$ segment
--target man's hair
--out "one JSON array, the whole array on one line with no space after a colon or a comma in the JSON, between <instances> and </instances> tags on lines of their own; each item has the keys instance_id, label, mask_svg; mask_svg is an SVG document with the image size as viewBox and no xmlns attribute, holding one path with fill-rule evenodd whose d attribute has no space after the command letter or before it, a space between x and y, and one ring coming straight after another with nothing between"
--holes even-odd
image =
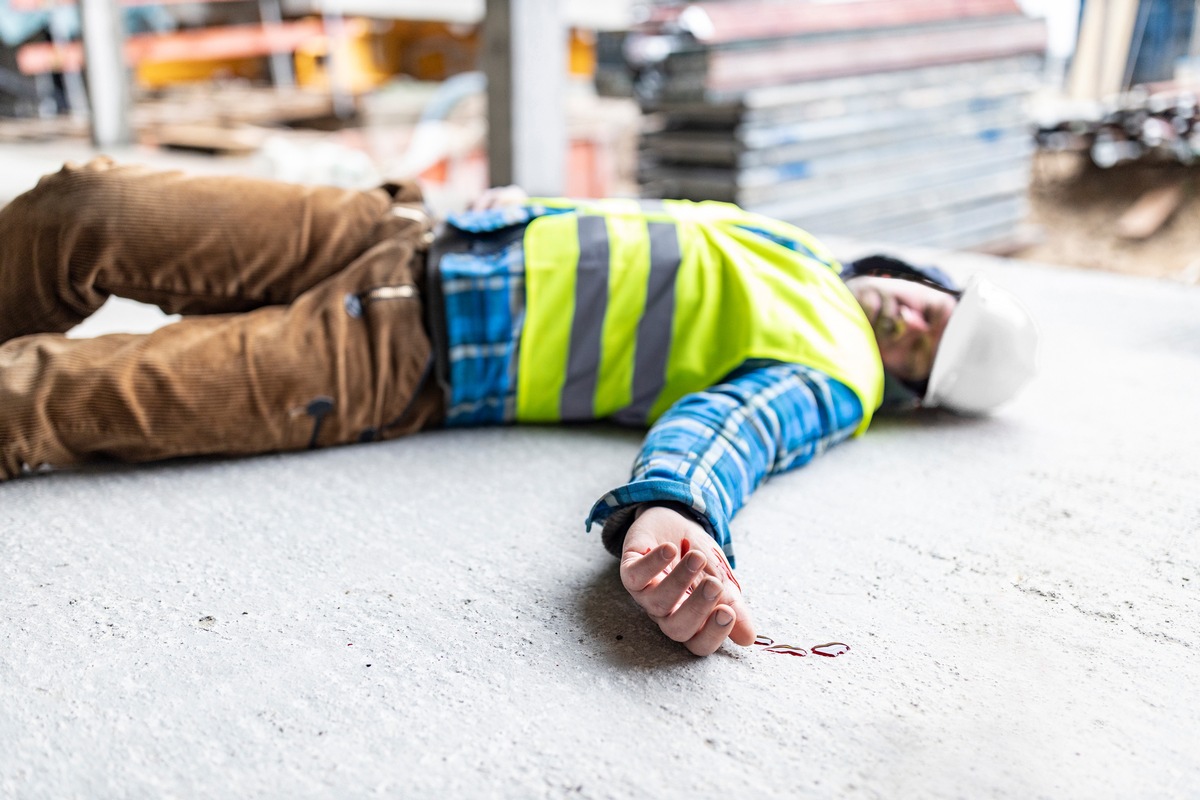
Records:
<instances>
[{"instance_id":1,"label":"man's hair","mask_svg":"<svg viewBox=\"0 0 1200 800\"><path fill-rule=\"evenodd\" d=\"M915 265L892 256L875 254L842 265L841 277L844 281L854 277L870 276L903 279L925 284L958 297L961 291L953 279L938 267L931 265Z\"/></svg>"}]
</instances>

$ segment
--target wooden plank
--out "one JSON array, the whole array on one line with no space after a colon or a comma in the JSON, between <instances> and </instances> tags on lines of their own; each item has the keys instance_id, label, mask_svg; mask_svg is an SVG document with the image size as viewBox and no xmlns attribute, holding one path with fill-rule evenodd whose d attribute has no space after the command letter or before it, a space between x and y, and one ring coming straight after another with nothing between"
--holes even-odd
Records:
<instances>
[{"instance_id":1,"label":"wooden plank","mask_svg":"<svg viewBox=\"0 0 1200 800\"><path fill-rule=\"evenodd\" d=\"M131 65L146 62L197 60L208 60L269 55L276 52L290 52L324 33L322 22L313 18L274 25L243 25L216 27L165 34L146 34L127 37L124 50L125 63ZM22 45L17 52L18 69L25 74L39 74L51 72L77 72L82 68L84 61L83 47L78 41L60 45L44 42Z\"/></svg>"},{"instance_id":2,"label":"wooden plank","mask_svg":"<svg viewBox=\"0 0 1200 800\"><path fill-rule=\"evenodd\" d=\"M1138 0L1088 0L1085 6L1075 52L1067 84L1068 96L1073 99L1096 101L1122 91L1130 53L1130 46L1138 10Z\"/></svg>"},{"instance_id":3,"label":"wooden plank","mask_svg":"<svg viewBox=\"0 0 1200 800\"><path fill-rule=\"evenodd\" d=\"M1184 181L1176 181L1171 183L1155 187L1142 194L1122 215L1116 223L1116 233L1122 238L1134 240L1144 240L1154 235L1179 207L1184 199Z\"/></svg>"},{"instance_id":4,"label":"wooden plank","mask_svg":"<svg viewBox=\"0 0 1200 800\"><path fill-rule=\"evenodd\" d=\"M1188 51L1188 58L1189 62L1194 62L1190 65L1193 70L1195 67L1194 60L1200 56L1200 0L1196 0L1193 19L1192 36L1191 35Z\"/></svg>"},{"instance_id":5,"label":"wooden plank","mask_svg":"<svg viewBox=\"0 0 1200 800\"><path fill-rule=\"evenodd\" d=\"M217 125L195 124L170 125L158 126L150 135L151 139L161 147L172 149L186 150L216 155L245 155L258 151L269 134L268 130L251 126L225 127Z\"/></svg>"},{"instance_id":6,"label":"wooden plank","mask_svg":"<svg viewBox=\"0 0 1200 800\"><path fill-rule=\"evenodd\" d=\"M331 97L327 91L236 85L218 85L203 83L175 86L150 96L139 97L134 109L135 128L153 137L153 132L171 124L220 125L232 128L246 123L253 126L304 125L329 119L333 114Z\"/></svg>"},{"instance_id":7,"label":"wooden plank","mask_svg":"<svg viewBox=\"0 0 1200 800\"><path fill-rule=\"evenodd\" d=\"M1088 0L1085 6L1067 84L1067 92L1070 99L1083 100L1095 100L1099 98L1099 77L1105 31L1108 0Z\"/></svg>"},{"instance_id":8,"label":"wooden plank","mask_svg":"<svg viewBox=\"0 0 1200 800\"><path fill-rule=\"evenodd\" d=\"M1109 11L1103 45L1103 55L1100 65L1098 88L1101 98L1117 94L1124 89L1124 82L1130 55L1131 43L1138 11L1139 0L1109 0Z\"/></svg>"}]
</instances>

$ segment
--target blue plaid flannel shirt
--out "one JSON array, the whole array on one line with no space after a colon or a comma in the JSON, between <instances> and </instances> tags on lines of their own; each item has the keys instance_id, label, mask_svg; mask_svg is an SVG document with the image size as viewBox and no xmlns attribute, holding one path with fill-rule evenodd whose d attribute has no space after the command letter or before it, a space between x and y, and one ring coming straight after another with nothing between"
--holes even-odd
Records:
<instances>
[{"instance_id":1,"label":"blue plaid flannel shirt","mask_svg":"<svg viewBox=\"0 0 1200 800\"><path fill-rule=\"evenodd\" d=\"M631 481L605 494L592 509L584 525L603 524L605 546L617 555L635 510L645 503L673 503L687 508L734 562L729 522L767 477L801 466L831 446L853 435L864 414L858 398L846 385L816 370L801 365L759 361L748 363L717 385L683 398L653 424L633 465ZM525 310L523 245L520 233L526 224L540 215L569 212L573 209L532 204L450 215L446 223L474 236L468 251L447 254L438 262L445 302L450 391L446 424L454 427L515 422L516 371ZM785 246L802 247L799 243L782 242Z\"/></svg>"}]
</instances>

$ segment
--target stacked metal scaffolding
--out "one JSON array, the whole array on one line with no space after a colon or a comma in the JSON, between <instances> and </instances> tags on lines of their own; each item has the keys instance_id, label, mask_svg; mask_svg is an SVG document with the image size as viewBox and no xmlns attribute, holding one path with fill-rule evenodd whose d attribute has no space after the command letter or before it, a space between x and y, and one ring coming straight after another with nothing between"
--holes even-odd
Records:
<instances>
[{"instance_id":1,"label":"stacked metal scaffolding","mask_svg":"<svg viewBox=\"0 0 1200 800\"><path fill-rule=\"evenodd\" d=\"M1045 42L1044 24L1023 16L1013 0L864 0L836 4L728 0L657 8L648 23L624 42L639 102L660 124L642 137L642 195L724 200L791 222L817 233L956 248L981 246L1010 239L1023 214L1032 140L1025 102L1041 80Z\"/></svg>"}]
</instances>

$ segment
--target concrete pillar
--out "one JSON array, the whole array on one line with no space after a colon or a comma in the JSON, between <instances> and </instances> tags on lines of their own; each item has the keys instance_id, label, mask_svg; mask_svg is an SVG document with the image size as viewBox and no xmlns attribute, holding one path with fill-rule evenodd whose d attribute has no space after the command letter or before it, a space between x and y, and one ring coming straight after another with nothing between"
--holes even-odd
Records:
<instances>
[{"instance_id":1,"label":"concrete pillar","mask_svg":"<svg viewBox=\"0 0 1200 800\"><path fill-rule=\"evenodd\" d=\"M269 63L273 85L277 88L291 88L295 86L295 79L291 53L284 52L275 52L270 55ZM277 25L282 23L282 12L280 0L258 0L259 13L261 22L265 25Z\"/></svg>"},{"instance_id":2,"label":"concrete pillar","mask_svg":"<svg viewBox=\"0 0 1200 800\"><path fill-rule=\"evenodd\" d=\"M567 39L559 0L487 0L484 24L484 69L488 78L488 138L489 178L492 185L518 184L534 195L555 196L564 194L567 148L566 103Z\"/></svg>"},{"instance_id":3,"label":"concrete pillar","mask_svg":"<svg viewBox=\"0 0 1200 800\"><path fill-rule=\"evenodd\" d=\"M99 148L131 144L133 140L131 118L131 93L128 74L124 62L124 28L117 0L81 0L80 9L88 90L91 112L91 130L93 143Z\"/></svg>"}]
</instances>

